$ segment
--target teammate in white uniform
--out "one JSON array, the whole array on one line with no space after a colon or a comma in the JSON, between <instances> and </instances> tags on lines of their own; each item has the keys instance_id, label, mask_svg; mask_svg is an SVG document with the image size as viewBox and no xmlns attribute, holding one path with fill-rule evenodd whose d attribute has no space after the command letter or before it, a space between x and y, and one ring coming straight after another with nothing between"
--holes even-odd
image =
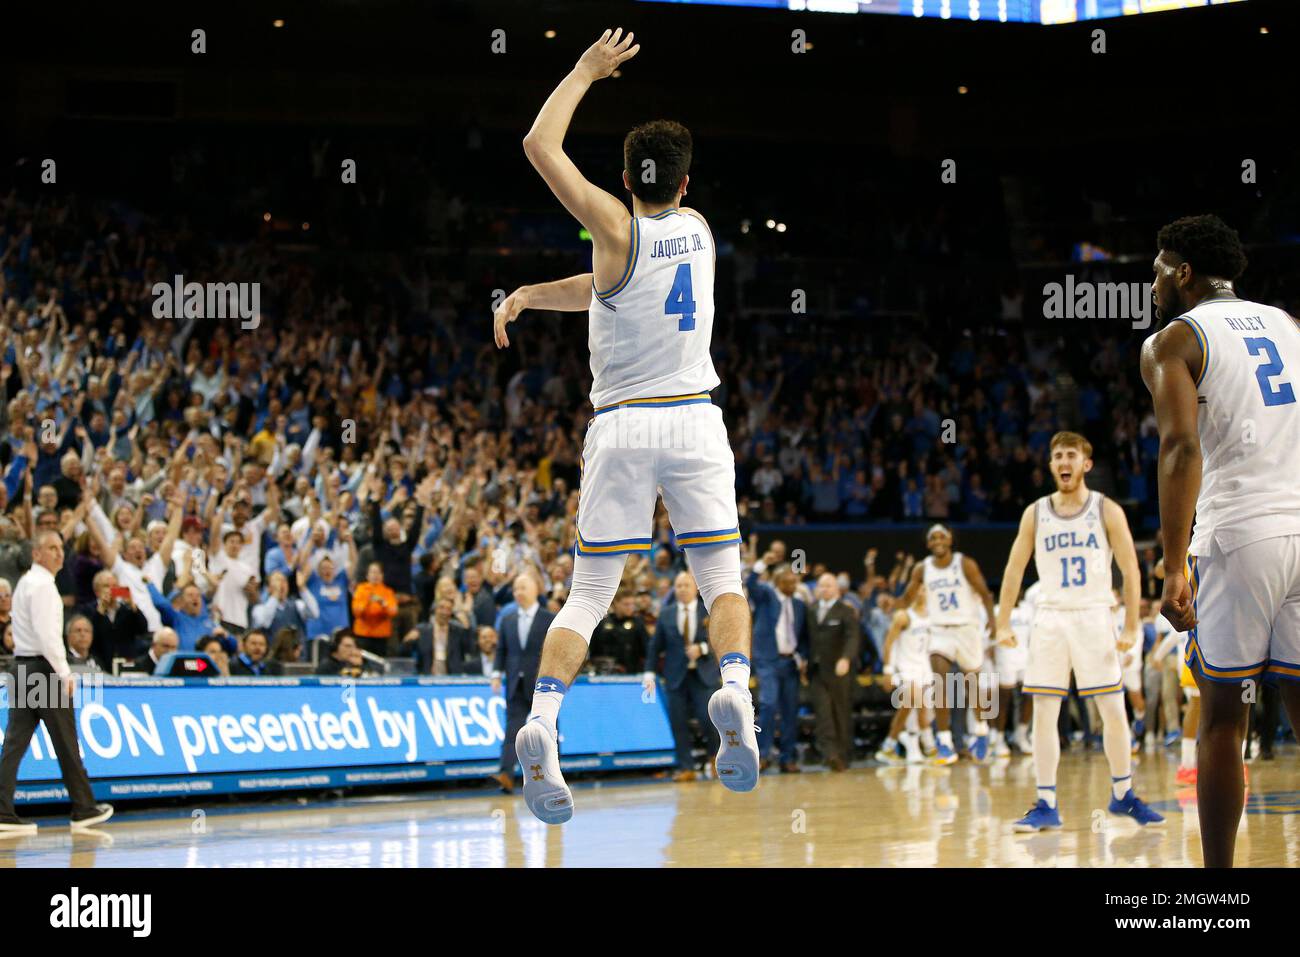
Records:
<instances>
[{"instance_id":1,"label":"teammate in white uniform","mask_svg":"<svg viewBox=\"0 0 1300 957\"><path fill-rule=\"evenodd\" d=\"M1028 659L1028 645L1035 603L1039 587L1036 583L1028 589L1020 602L1012 609L1009 620L1016 641L1015 645L994 644L994 670L998 678L999 692L999 707L996 723L996 733L993 740L993 754L1003 757L1011 752L1005 736L1014 711L1014 694L1023 685ZM1013 744L1023 754L1030 754L1032 749L1028 736L1028 727L1033 698L1022 691L1020 698L1020 715L1014 726ZM995 606L995 621L998 612Z\"/></svg>"},{"instance_id":2,"label":"teammate in white uniform","mask_svg":"<svg viewBox=\"0 0 1300 957\"><path fill-rule=\"evenodd\" d=\"M1234 285L1247 261L1237 233L1213 215L1180 219L1159 231L1153 290L1160 318L1171 320L1142 346L1142 376L1153 398L1160 437L1158 476L1165 573L1162 611L1176 628L1190 632L1186 655L1200 690L1198 807L1204 863L1208 867L1231 867L1244 800L1243 739L1249 696L1243 694L1243 683L1258 681L1266 672L1277 681L1293 725L1300 726L1300 533L1300 380L1300 330L1291 316L1277 308L1237 298Z\"/></svg>"},{"instance_id":3,"label":"teammate in white uniform","mask_svg":"<svg viewBox=\"0 0 1300 957\"><path fill-rule=\"evenodd\" d=\"M925 595L930 626L930 660L937 677L935 689L935 709L938 734L936 764L951 764L958 760L951 733L951 702L947 690L949 672L955 663L962 673L969 704L966 727L971 736L970 754L978 762L983 762L988 756L988 722L978 708L978 673L985 658L985 645L976 607L976 600L983 604L988 622L994 619L992 595L976 562L968 556L952 551L952 532L943 525L935 525L927 532L927 546L931 554L914 568L907 588L901 600L902 607L911 608L919 593Z\"/></svg>"},{"instance_id":4,"label":"teammate in white uniform","mask_svg":"<svg viewBox=\"0 0 1300 957\"><path fill-rule=\"evenodd\" d=\"M902 763L896 752L897 744L903 743L907 764L921 764L924 760L918 731L904 731L910 715L921 714L919 724L928 725L929 702L933 695L934 675L930 662L930 622L924 613L926 604L924 596L918 596L911 609L900 609L893 617L884 642L885 673L891 677L894 690L891 698L896 710L887 736L875 755L876 759L888 764Z\"/></svg>"},{"instance_id":5,"label":"teammate in white uniform","mask_svg":"<svg viewBox=\"0 0 1300 957\"><path fill-rule=\"evenodd\" d=\"M635 128L625 137L623 185L632 193L631 207L587 181L563 150L563 139L578 103L592 83L607 76L639 51L631 33L607 30L547 99L523 143L526 155L567 210L590 232L593 242L593 272L547 284L521 287L497 307L493 328L498 347L509 345L505 327L524 309L588 310L594 413L584 444L574 572L568 598L547 632L529 719L515 739L524 772L524 798L531 811L545 823L560 824L572 817L572 795L560 772L556 724L563 696L587 656L591 634L610 607L628 554L650 552L655 501L661 496L710 616L710 642L720 662L723 684L708 705L722 742L715 764L720 781L731 790L748 791L758 784L759 762L749 687L750 610L742 588L733 455L719 408L711 404L708 393L720 383L710 358L716 247L708 225L699 214L680 205L687 188L692 143L689 132L679 124L662 120Z\"/></svg>"},{"instance_id":6,"label":"teammate in white uniform","mask_svg":"<svg viewBox=\"0 0 1300 957\"><path fill-rule=\"evenodd\" d=\"M1026 507L1003 574L996 632L998 642L1013 646L1016 640L1010 624L1010 610L1031 554L1035 557L1040 588L1031 633L1024 691L1037 696L1034 711L1034 751L1038 798L1033 808L1013 826L1019 832L1061 827L1055 786L1060 749L1057 727L1061 703L1069 691L1072 671L1080 697L1094 697L1102 719L1104 748L1113 779L1109 813L1130 817L1144 825L1161 823L1163 819L1137 798L1132 789L1130 735L1122 693L1123 687L1119 654L1140 641L1140 577L1137 557L1125 515L1118 505L1087 488L1084 477L1092 468L1091 445L1082 435L1059 431L1050 442L1050 468L1058 490ZM1125 619L1122 636L1117 643L1111 624L1112 546L1124 579Z\"/></svg>"}]
</instances>

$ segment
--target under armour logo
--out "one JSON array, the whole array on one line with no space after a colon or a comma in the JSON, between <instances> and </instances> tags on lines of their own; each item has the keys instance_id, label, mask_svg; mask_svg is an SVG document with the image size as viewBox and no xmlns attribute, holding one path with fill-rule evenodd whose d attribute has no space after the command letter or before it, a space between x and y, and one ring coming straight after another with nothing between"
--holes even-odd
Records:
<instances>
[{"instance_id":1,"label":"under armour logo","mask_svg":"<svg viewBox=\"0 0 1300 957\"><path fill-rule=\"evenodd\" d=\"M558 690L558 686L553 684L539 683L537 686L537 690L544 691L553 691Z\"/></svg>"},{"instance_id":2,"label":"under armour logo","mask_svg":"<svg viewBox=\"0 0 1300 957\"><path fill-rule=\"evenodd\" d=\"M540 764L534 764L529 766L529 768L532 773L532 780L536 781L540 781L544 779L544 775L542 773L542 769Z\"/></svg>"},{"instance_id":3,"label":"under armour logo","mask_svg":"<svg viewBox=\"0 0 1300 957\"><path fill-rule=\"evenodd\" d=\"M728 738L728 746L738 746L739 743L736 738L737 732L733 730L726 730L726 734Z\"/></svg>"}]
</instances>

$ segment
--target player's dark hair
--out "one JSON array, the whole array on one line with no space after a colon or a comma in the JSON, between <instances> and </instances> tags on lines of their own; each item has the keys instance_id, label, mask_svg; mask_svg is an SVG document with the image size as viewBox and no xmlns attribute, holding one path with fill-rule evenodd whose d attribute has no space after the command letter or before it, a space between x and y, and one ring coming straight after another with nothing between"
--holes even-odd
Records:
<instances>
[{"instance_id":1,"label":"player's dark hair","mask_svg":"<svg viewBox=\"0 0 1300 957\"><path fill-rule=\"evenodd\" d=\"M689 171L692 155L692 136L682 124L669 120L656 120L633 128L627 135L624 142L624 161L631 190L634 196L646 203L659 204L673 200L682 181ZM646 165L648 159L654 165Z\"/></svg>"},{"instance_id":2,"label":"player's dark hair","mask_svg":"<svg viewBox=\"0 0 1300 957\"><path fill-rule=\"evenodd\" d=\"M1180 218L1160 229L1157 238L1158 248L1174 253L1191 265L1194 272L1203 276L1224 278L1234 281L1246 270L1247 260L1238 233L1216 215L1209 214Z\"/></svg>"}]
</instances>

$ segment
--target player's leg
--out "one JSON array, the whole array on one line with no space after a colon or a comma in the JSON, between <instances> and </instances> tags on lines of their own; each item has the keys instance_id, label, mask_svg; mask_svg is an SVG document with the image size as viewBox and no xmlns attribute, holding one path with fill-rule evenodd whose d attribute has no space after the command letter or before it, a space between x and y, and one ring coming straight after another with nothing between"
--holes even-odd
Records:
<instances>
[{"instance_id":1,"label":"player's leg","mask_svg":"<svg viewBox=\"0 0 1300 957\"><path fill-rule=\"evenodd\" d=\"M901 760L896 750L905 733L909 716L908 699L911 692L910 685L901 674L895 674L896 688L890 697L895 709L886 737L875 754L875 759L887 764L900 764Z\"/></svg>"},{"instance_id":2,"label":"player's leg","mask_svg":"<svg viewBox=\"0 0 1300 957\"><path fill-rule=\"evenodd\" d=\"M1247 689L1256 687L1272 656L1280 658L1295 639L1286 632L1297 616L1287 613L1285 605L1295 574L1299 537L1287 536L1251 543L1226 554L1213 546L1211 554L1190 559L1193 605L1198 621L1188 640L1185 658L1200 692L1200 713L1197 731L1197 798L1204 866L1231 867L1245 798L1245 778L1242 751L1250 698ZM1276 628L1277 643L1270 642Z\"/></svg>"},{"instance_id":3,"label":"player's leg","mask_svg":"<svg viewBox=\"0 0 1300 957\"><path fill-rule=\"evenodd\" d=\"M944 654L932 653L930 657L931 668L934 676L933 691L933 710L936 729L936 752L935 763L943 765L955 763L957 758L951 730L950 675L954 662Z\"/></svg>"},{"instance_id":4,"label":"player's leg","mask_svg":"<svg viewBox=\"0 0 1300 957\"><path fill-rule=\"evenodd\" d=\"M656 493L653 477L653 451L622 440L627 434L619 417L631 414L623 408L595 418L588 429L581 460L582 473L577 520L577 544L572 582L566 602L551 624L544 641L529 719L516 735L516 751L524 772L524 798L532 813L545 823L558 824L568 820L573 814L572 796L559 767L557 721L563 698L587 656L592 632L610 609L628 554L649 552Z\"/></svg>"},{"instance_id":5,"label":"player's leg","mask_svg":"<svg viewBox=\"0 0 1300 957\"><path fill-rule=\"evenodd\" d=\"M754 710L750 690L751 617L740 573L740 539L735 498L735 462L720 409L712 405L689 405L659 411L659 437L668 436L672 441L659 443L653 473L679 545L686 551L688 563L709 614L709 641L720 664L723 685L710 698L709 713L721 742L716 764L720 781L731 790L748 791L757 786L760 768L758 741L755 732ZM760 679L760 698L769 698L771 682Z\"/></svg>"},{"instance_id":6,"label":"player's leg","mask_svg":"<svg viewBox=\"0 0 1300 957\"><path fill-rule=\"evenodd\" d=\"M1208 867L1232 867L1237 832L1244 805L1245 791L1242 746L1248 707L1241 682L1215 682L1197 669L1196 678L1200 693L1200 712L1197 733L1197 797L1204 865Z\"/></svg>"},{"instance_id":7,"label":"player's leg","mask_svg":"<svg viewBox=\"0 0 1300 957\"><path fill-rule=\"evenodd\" d=\"M556 616L545 637L532 703L527 720L515 736L516 755L523 771L525 801L533 814L546 823L560 824L572 817L572 796L559 767L557 722L564 696L586 658L592 633L610 607L626 561L626 554L584 554L580 551L575 557L572 585L564 606Z\"/></svg>"},{"instance_id":8,"label":"player's leg","mask_svg":"<svg viewBox=\"0 0 1300 957\"><path fill-rule=\"evenodd\" d=\"M1034 697L1033 713L1033 750L1036 787L1035 805L1012 826L1015 831L1028 832L1061 826L1057 800L1057 773L1060 755L1060 738L1058 730L1063 704L1069 689L1071 664L1068 634L1075 624L1068 614L1052 609L1041 609L1036 617L1030 635L1023 694Z\"/></svg>"},{"instance_id":9,"label":"player's leg","mask_svg":"<svg viewBox=\"0 0 1300 957\"><path fill-rule=\"evenodd\" d=\"M1179 687L1187 700L1187 705L1181 728L1182 737L1180 743L1181 752L1179 768L1176 774L1176 783L1188 785L1195 785L1198 776L1197 763L1197 732L1200 716L1200 695L1190 671L1186 673L1189 686Z\"/></svg>"},{"instance_id":10,"label":"player's leg","mask_svg":"<svg viewBox=\"0 0 1300 957\"><path fill-rule=\"evenodd\" d=\"M1032 741L1030 737L1030 730L1033 721L1034 703L1034 697L1024 691L1023 672L1022 677L1018 685L1018 691L1020 698L1020 712L1015 734L1014 742L1023 754L1031 754L1033 750Z\"/></svg>"},{"instance_id":11,"label":"player's leg","mask_svg":"<svg viewBox=\"0 0 1300 957\"><path fill-rule=\"evenodd\" d=\"M1057 727L1064 695L1058 692L1040 692L1035 694L1036 700L1033 709L1034 759L1036 786L1036 802L1027 814L1012 825L1016 832L1032 832L1061 826L1057 800L1057 772L1060 754L1060 742Z\"/></svg>"}]
</instances>

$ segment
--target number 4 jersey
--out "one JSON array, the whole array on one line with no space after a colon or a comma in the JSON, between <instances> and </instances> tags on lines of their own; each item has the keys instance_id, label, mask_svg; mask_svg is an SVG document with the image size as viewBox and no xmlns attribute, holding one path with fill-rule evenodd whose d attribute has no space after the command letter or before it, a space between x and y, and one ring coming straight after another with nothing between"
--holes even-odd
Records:
<instances>
[{"instance_id":1,"label":"number 4 jersey","mask_svg":"<svg viewBox=\"0 0 1300 957\"><path fill-rule=\"evenodd\" d=\"M1201 348L1202 360L1196 379L1199 433L1203 459L1202 480L1190 553L1207 556L1213 542L1225 553L1266 538L1300 533L1300 409L1296 393L1300 371L1300 332L1291 316L1273 307L1234 298L1207 300L1176 319L1190 326Z\"/></svg>"},{"instance_id":2,"label":"number 4 jersey","mask_svg":"<svg viewBox=\"0 0 1300 957\"><path fill-rule=\"evenodd\" d=\"M1036 608L1074 609L1100 607L1107 608L1113 603L1111 566L1112 554L1103 517L1104 495L1090 490L1085 506L1076 514L1063 516L1057 512L1050 495L1039 499L1036 504L1035 558L1039 585Z\"/></svg>"},{"instance_id":3,"label":"number 4 jersey","mask_svg":"<svg viewBox=\"0 0 1300 957\"><path fill-rule=\"evenodd\" d=\"M672 208L653 217L633 217L630 228L630 252L621 280L605 290L595 289L589 312L590 365L594 380L590 399L596 409L636 399L671 399L705 394L720 384L710 356L714 309L714 242L708 226L700 217Z\"/></svg>"}]
</instances>

